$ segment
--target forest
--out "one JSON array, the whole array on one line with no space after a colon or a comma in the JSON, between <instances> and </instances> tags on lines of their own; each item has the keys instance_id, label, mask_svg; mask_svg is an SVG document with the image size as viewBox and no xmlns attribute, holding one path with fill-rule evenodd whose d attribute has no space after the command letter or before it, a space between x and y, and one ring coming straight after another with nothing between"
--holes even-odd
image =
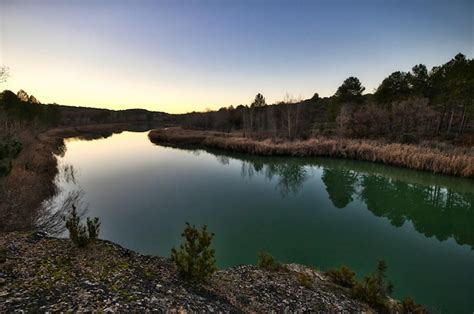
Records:
<instances>
[{"instance_id":1,"label":"forest","mask_svg":"<svg viewBox=\"0 0 474 314\"><path fill-rule=\"evenodd\" d=\"M445 141L470 146L474 145L473 129L474 61L459 53L451 60L430 70L423 64L414 65L410 72L396 71L385 78L373 93L364 94L365 88L358 78L352 76L346 79L332 97L320 97L316 92L312 98L304 100L294 99L288 95L280 102L268 105L264 96L259 93L250 105L243 105L224 107L216 111L196 112L181 115L179 119L183 126L191 129L212 130L227 132L242 130L245 137L257 139L276 138L292 140L297 139L305 139L319 135L352 138L371 138L403 143L417 143L423 140L432 140Z\"/></svg>"}]
</instances>

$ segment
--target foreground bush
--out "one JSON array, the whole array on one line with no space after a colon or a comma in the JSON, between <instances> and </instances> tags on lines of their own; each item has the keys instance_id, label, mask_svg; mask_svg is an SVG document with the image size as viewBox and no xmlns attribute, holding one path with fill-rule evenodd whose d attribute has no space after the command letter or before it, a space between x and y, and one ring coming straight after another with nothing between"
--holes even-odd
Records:
<instances>
[{"instance_id":1,"label":"foreground bush","mask_svg":"<svg viewBox=\"0 0 474 314\"><path fill-rule=\"evenodd\" d=\"M314 282L314 281L313 277L308 274L304 273L298 273L297 276L297 281L299 285L307 288L311 288L313 286Z\"/></svg>"},{"instance_id":2,"label":"foreground bush","mask_svg":"<svg viewBox=\"0 0 474 314\"><path fill-rule=\"evenodd\" d=\"M8 175L10 171L12 166L12 162L18 155L22 149L22 144L15 138L11 136L3 136L1 126L0 129L0 177Z\"/></svg>"},{"instance_id":3,"label":"foreground bush","mask_svg":"<svg viewBox=\"0 0 474 314\"><path fill-rule=\"evenodd\" d=\"M401 305L401 309L402 313L404 313L409 314L407 313L416 314L424 314L428 312L420 305L415 302L414 301L414 300L409 297L407 297L402 301Z\"/></svg>"},{"instance_id":4,"label":"foreground bush","mask_svg":"<svg viewBox=\"0 0 474 314\"><path fill-rule=\"evenodd\" d=\"M354 297L367 303L372 306L376 309L382 311L389 311L390 307L388 303L388 298L393 291L393 285L386 282L386 273L387 267L386 262L382 260L378 262L376 271L371 275L366 277L360 282L356 282L352 288L352 293Z\"/></svg>"},{"instance_id":5,"label":"foreground bush","mask_svg":"<svg viewBox=\"0 0 474 314\"><path fill-rule=\"evenodd\" d=\"M85 225L80 222L80 218L77 213L76 206L73 205L70 213L66 220L66 227L69 232L70 238L74 244L78 247L84 247L93 241L97 239L99 234L100 228L100 223L98 218L91 219L88 217Z\"/></svg>"},{"instance_id":6,"label":"foreground bush","mask_svg":"<svg viewBox=\"0 0 474 314\"><path fill-rule=\"evenodd\" d=\"M198 283L204 282L217 270L215 258L215 251L211 248L211 244L214 234L209 234L205 225L200 230L186 222L186 227L182 235L185 240L179 249L172 248L171 255L171 260L175 265L180 275L185 279L191 282Z\"/></svg>"},{"instance_id":7,"label":"foreground bush","mask_svg":"<svg viewBox=\"0 0 474 314\"><path fill-rule=\"evenodd\" d=\"M348 288L352 288L355 284L356 283L355 276L355 272L351 270L346 266L341 266L340 268L336 269L332 269L327 271L326 274L335 283Z\"/></svg>"},{"instance_id":8,"label":"foreground bush","mask_svg":"<svg viewBox=\"0 0 474 314\"><path fill-rule=\"evenodd\" d=\"M262 269L274 271L279 270L283 268L282 264L275 259L270 253L263 251L262 251L258 253L257 267L262 268Z\"/></svg>"},{"instance_id":9,"label":"foreground bush","mask_svg":"<svg viewBox=\"0 0 474 314\"><path fill-rule=\"evenodd\" d=\"M355 277L355 272L345 266L343 266L338 269L332 269L326 272L326 275L331 278L331 280L337 284L351 289L352 296L355 298L368 304L381 313L390 313L394 312L399 313L427 313L423 306L414 302L411 298L407 297L397 306L394 304L390 304L389 296L393 293L393 285L386 281L386 274L387 266L384 260L380 260L377 265L377 269L369 276L365 277L362 281L357 281Z\"/></svg>"}]
</instances>

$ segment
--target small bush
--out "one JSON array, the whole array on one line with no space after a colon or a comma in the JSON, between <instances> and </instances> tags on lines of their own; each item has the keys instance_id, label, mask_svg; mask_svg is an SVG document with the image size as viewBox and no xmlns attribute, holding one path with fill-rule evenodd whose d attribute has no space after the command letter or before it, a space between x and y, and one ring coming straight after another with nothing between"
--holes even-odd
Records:
<instances>
[{"instance_id":1,"label":"small bush","mask_svg":"<svg viewBox=\"0 0 474 314\"><path fill-rule=\"evenodd\" d=\"M97 239L99 234L100 224L99 220L97 217L93 219L87 218L87 222L85 226L80 222L80 218L77 212L76 207L74 204L70 213L66 220L66 227L69 232L69 236L73 243L78 247L85 247L91 242Z\"/></svg>"},{"instance_id":2,"label":"small bush","mask_svg":"<svg viewBox=\"0 0 474 314\"><path fill-rule=\"evenodd\" d=\"M307 288L311 288L312 287L314 282L313 278L309 275L305 273L298 273L297 278L298 283L299 285Z\"/></svg>"},{"instance_id":3,"label":"small bush","mask_svg":"<svg viewBox=\"0 0 474 314\"><path fill-rule=\"evenodd\" d=\"M12 167L12 162L18 155L21 151L23 145L19 141L10 135L2 136L0 129L0 177L8 175Z\"/></svg>"},{"instance_id":4,"label":"small bush","mask_svg":"<svg viewBox=\"0 0 474 314\"><path fill-rule=\"evenodd\" d=\"M409 297L405 297L407 298L404 298L401 304L402 308L401 309L402 313L403 313L410 314L408 313L417 314L424 314L428 312L423 308L423 306L419 304L418 304L412 299Z\"/></svg>"},{"instance_id":5,"label":"small bush","mask_svg":"<svg viewBox=\"0 0 474 314\"><path fill-rule=\"evenodd\" d=\"M382 311L389 311L388 297L393 291L393 285L385 281L385 274L387 267L386 262L382 260L378 262L376 271L371 275L367 277L366 276L362 282L356 282L352 288L352 293L354 297L367 303L372 306L376 309Z\"/></svg>"},{"instance_id":6,"label":"small bush","mask_svg":"<svg viewBox=\"0 0 474 314\"><path fill-rule=\"evenodd\" d=\"M97 239L99 235L100 227L100 225L99 218L95 217L96 218L90 219L88 216L87 221L87 227L89 240L91 240L92 241Z\"/></svg>"},{"instance_id":7,"label":"small bush","mask_svg":"<svg viewBox=\"0 0 474 314\"><path fill-rule=\"evenodd\" d=\"M328 270L326 273L327 276L330 277L333 282L344 287L351 288L353 287L356 282L355 277L355 272L351 270L346 266L342 266L340 267L341 268Z\"/></svg>"},{"instance_id":8,"label":"small bush","mask_svg":"<svg viewBox=\"0 0 474 314\"><path fill-rule=\"evenodd\" d=\"M275 271L279 270L283 268L280 262L276 261L274 257L269 253L264 251L258 253L258 257L257 264L258 267L263 269Z\"/></svg>"},{"instance_id":9,"label":"small bush","mask_svg":"<svg viewBox=\"0 0 474 314\"><path fill-rule=\"evenodd\" d=\"M205 225L200 230L186 222L186 227L182 235L186 241L178 249L172 248L171 255L171 259L177 268L180 275L185 279L191 282L198 283L204 282L217 270L215 258L214 259L215 251L211 248L211 244L214 234L209 234Z\"/></svg>"}]
</instances>

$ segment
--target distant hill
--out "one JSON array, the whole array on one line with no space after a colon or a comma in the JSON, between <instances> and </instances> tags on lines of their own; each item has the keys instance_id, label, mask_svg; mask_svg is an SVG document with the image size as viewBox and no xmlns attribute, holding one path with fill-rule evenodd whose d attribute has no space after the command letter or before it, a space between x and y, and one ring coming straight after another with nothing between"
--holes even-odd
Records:
<instances>
[{"instance_id":1,"label":"distant hill","mask_svg":"<svg viewBox=\"0 0 474 314\"><path fill-rule=\"evenodd\" d=\"M35 122L45 126L55 126L59 125L74 126L91 124L114 123L158 123L171 117L171 115L161 112L155 112L142 109L113 110L83 107L69 106L54 104L43 104L37 99L23 90L19 90L17 94L5 89L0 95L0 115L5 115L10 119L25 122Z\"/></svg>"}]
</instances>

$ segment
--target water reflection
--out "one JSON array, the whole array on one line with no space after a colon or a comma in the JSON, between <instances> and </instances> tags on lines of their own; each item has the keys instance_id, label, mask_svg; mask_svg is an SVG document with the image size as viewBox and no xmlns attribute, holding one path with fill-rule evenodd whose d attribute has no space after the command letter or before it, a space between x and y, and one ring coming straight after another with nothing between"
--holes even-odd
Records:
<instances>
[{"instance_id":1,"label":"water reflection","mask_svg":"<svg viewBox=\"0 0 474 314\"><path fill-rule=\"evenodd\" d=\"M276 187L282 196L286 196L290 193L296 194L303 185L309 176L308 170L304 166L293 163L264 163L256 160L252 161L241 160L241 173L242 177L250 179L256 175L262 175L271 182L276 180ZM230 161L229 157L218 156L217 160L224 165L228 165Z\"/></svg>"},{"instance_id":2,"label":"water reflection","mask_svg":"<svg viewBox=\"0 0 474 314\"><path fill-rule=\"evenodd\" d=\"M73 165L61 163L58 166L58 173L55 179L56 193L55 197L49 199L43 202L42 206L38 210L35 216L35 225L38 230L45 232L50 235L57 236L64 235L66 227L65 224L65 220L68 214L75 205L79 218L85 215L88 209L88 204L84 202L84 192L76 180L77 172Z\"/></svg>"},{"instance_id":3,"label":"water reflection","mask_svg":"<svg viewBox=\"0 0 474 314\"><path fill-rule=\"evenodd\" d=\"M377 216L388 218L393 225L400 226L408 220L412 222L416 230L428 237L435 236L438 240L442 241L452 237L460 244L466 244L474 248L474 213L473 209L474 199L472 193L465 194L454 191L450 188L439 186L429 186L393 180L382 176L368 175L362 175L359 182L362 187L359 197L366 203L368 209Z\"/></svg>"},{"instance_id":4,"label":"water reflection","mask_svg":"<svg viewBox=\"0 0 474 314\"><path fill-rule=\"evenodd\" d=\"M410 221L417 231L428 237L434 236L441 241L453 237L458 244L467 244L474 250L474 190L474 186L471 180L429 174L393 167L384 166L363 162L335 160L320 158L306 158L260 157L228 153L212 150L205 151L215 155L217 160L223 165L229 165L232 159L241 162L241 176L250 179L256 176L263 176L269 181L275 183L275 187L283 197L293 194L297 194L307 180L312 177L312 172L317 169L322 171L321 179L324 184L330 200L335 208L343 209L356 199L365 203L368 210L378 217L386 217L395 227L401 227L405 222Z\"/></svg>"},{"instance_id":5,"label":"water reflection","mask_svg":"<svg viewBox=\"0 0 474 314\"><path fill-rule=\"evenodd\" d=\"M346 207L349 203L353 201L353 195L355 194L356 186L358 179L357 173L351 170L343 168L342 169L334 168L324 168L323 173L321 178L325 185L329 198L335 207L341 209Z\"/></svg>"}]
</instances>

